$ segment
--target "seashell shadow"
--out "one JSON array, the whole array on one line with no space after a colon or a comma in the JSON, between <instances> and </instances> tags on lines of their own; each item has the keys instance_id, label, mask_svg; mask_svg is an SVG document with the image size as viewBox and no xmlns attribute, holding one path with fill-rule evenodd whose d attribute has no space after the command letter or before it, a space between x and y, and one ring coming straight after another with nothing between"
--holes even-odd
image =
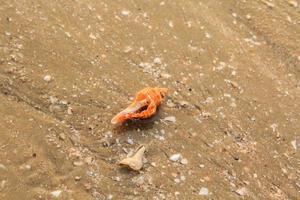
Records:
<instances>
[{"instance_id":1,"label":"seashell shadow","mask_svg":"<svg viewBox=\"0 0 300 200\"><path fill-rule=\"evenodd\" d=\"M159 106L155 115L149 118L145 119L138 119L128 120L124 123L113 128L113 132L116 134L121 134L138 129L145 130L152 129L156 121L157 121L161 118L160 115L160 108Z\"/></svg>"}]
</instances>

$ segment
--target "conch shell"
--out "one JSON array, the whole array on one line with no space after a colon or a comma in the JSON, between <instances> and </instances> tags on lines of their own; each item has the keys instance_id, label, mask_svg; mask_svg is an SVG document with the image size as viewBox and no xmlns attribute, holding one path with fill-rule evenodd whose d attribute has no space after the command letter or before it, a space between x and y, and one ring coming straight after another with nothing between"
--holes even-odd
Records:
<instances>
[{"instance_id":1,"label":"conch shell","mask_svg":"<svg viewBox=\"0 0 300 200\"><path fill-rule=\"evenodd\" d=\"M132 103L124 110L115 115L111 121L112 124L121 124L127 120L140 119L144 119L148 118L152 116L156 113L157 109L157 107L161 104L165 97L167 93L168 89L166 88L150 87L146 87L137 93Z\"/></svg>"},{"instance_id":2,"label":"conch shell","mask_svg":"<svg viewBox=\"0 0 300 200\"><path fill-rule=\"evenodd\" d=\"M144 153L146 149L144 145L140 146L134 155L130 157L128 157L124 159L119 162L119 165L124 166L135 171L138 171L142 169L143 165L143 159Z\"/></svg>"}]
</instances>

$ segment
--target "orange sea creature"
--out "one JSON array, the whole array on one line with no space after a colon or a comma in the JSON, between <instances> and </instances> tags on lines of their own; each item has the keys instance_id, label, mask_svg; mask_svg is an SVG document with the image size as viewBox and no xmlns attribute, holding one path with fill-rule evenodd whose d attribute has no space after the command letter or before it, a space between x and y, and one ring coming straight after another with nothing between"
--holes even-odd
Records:
<instances>
[{"instance_id":1,"label":"orange sea creature","mask_svg":"<svg viewBox=\"0 0 300 200\"><path fill-rule=\"evenodd\" d=\"M156 111L158 106L160 105L164 98L168 90L167 88L160 88L156 87L152 88L148 87L143 89L137 93L134 100L132 104L130 104L127 108L116 115L111 121L112 124L122 123L130 119L143 119L148 118L155 114Z\"/></svg>"}]
</instances>

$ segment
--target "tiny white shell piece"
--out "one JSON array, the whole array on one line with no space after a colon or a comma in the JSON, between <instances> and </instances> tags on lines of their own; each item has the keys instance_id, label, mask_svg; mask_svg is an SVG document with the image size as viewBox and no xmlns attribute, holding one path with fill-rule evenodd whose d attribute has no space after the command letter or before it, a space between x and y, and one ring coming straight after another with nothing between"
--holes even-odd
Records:
<instances>
[{"instance_id":1,"label":"tiny white shell piece","mask_svg":"<svg viewBox=\"0 0 300 200\"><path fill-rule=\"evenodd\" d=\"M209 195L209 191L208 188L204 187L201 187L200 192L199 190L199 195L204 196L205 196Z\"/></svg>"},{"instance_id":2,"label":"tiny white shell piece","mask_svg":"<svg viewBox=\"0 0 300 200\"><path fill-rule=\"evenodd\" d=\"M178 154L174 154L169 157L170 160L174 162L176 162L182 158L181 154L179 152Z\"/></svg>"},{"instance_id":3,"label":"tiny white shell piece","mask_svg":"<svg viewBox=\"0 0 300 200\"><path fill-rule=\"evenodd\" d=\"M169 117L165 117L164 120L168 122L172 122L175 123L176 121L176 120L175 116L167 116Z\"/></svg>"},{"instance_id":4,"label":"tiny white shell piece","mask_svg":"<svg viewBox=\"0 0 300 200\"><path fill-rule=\"evenodd\" d=\"M52 191L51 194L53 197L58 198L60 195L62 191L60 190L55 190L57 191Z\"/></svg>"}]
</instances>

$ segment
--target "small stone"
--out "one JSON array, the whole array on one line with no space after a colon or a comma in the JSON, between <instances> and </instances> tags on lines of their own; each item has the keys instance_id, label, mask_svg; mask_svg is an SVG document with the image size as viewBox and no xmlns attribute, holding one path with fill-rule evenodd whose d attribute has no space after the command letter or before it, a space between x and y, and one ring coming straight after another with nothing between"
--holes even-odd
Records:
<instances>
[{"instance_id":1,"label":"small stone","mask_svg":"<svg viewBox=\"0 0 300 200\"><path fill-rule=\"evenodd\" d=\"M176 121L176 120L175 116L167 116L169 117L165 117L164 120L168 122L172 122L175 123Z\"/></svg>"},{"instance_id":2,"label":"small stone","mask_svg":"<svg viewBox=\"0 0 300 200\"><path fill-rule=\"evenodd\" d=\"M210 181L210 177L209 176L205 176L204 178L203 176L203 180L208 181L206 182Z\"/></svg>"},{"instance_id":3,"label":"small stone","mask_svg":"<svg viewBox=\"0 0 300 200\"><path fill-rule=\"evenodd\" d=\"M25 169L30 170L31 169L31 165L27 165L29 164L25 165Z\"/></svg>"},{"instance_id":4,"label":"small stone","mask_svg":"<svg viewBox=\"0 0 300 200\"><path fill-rule=\"evenodd\" d=\"M162 72L161 77L167 79L171 77L171 75L167 73L163 73Z\"/></svg>"},{"instance_id":5,"label":"small stone","mask_svg":"<svg viewBox=\"0 0 300 200\"><path fill-rule=\"evenodd\" d=\"M68 106L67 113L68 114L70 115L73 114L73 110L72 107Z\"/></svg>"},{"instance_id":6,"label":"small stone","mask_svg":"<svg viewBox=\"0 0 300 200\"><path fill-rule=\"evenodd\" d=\"M188 107L189 106L189 102L185 101L179 101L180 106L183 107Z\"/></svg>"},{"instance_id":7,"label":"small stone","mask_svg":"<svg viewBox=\"0 0 300 200\"><path fill-rule=\"evenodd\" d=\"M90 183L84 183L84 186L87 191L91 190L92 188L92 184Z\"/></svg>"},{"instance_id":8,"label":"small stone","mask_svg":"<svg viewBox=\"0 0 300 200\"><path fill-rule=\"evenodd\" d=\"M81 166L85 163L82 161L74 161L73 164L75 166Z\"/></svg>"},{"instance_id":9,"label":"small stone","mask_svg":"<svg viewBox=\"0 0 300 200\"><path fill-rule=\"evenodd\" d=\"M245 196L247 193L247 189L244 187L240 187L242 188L239 188L235 191L238 195L243 196Z\"/></svg>"},{"instance_id":10,"label":"small stone","mask_svg":"<svg viewBox=\"0 0 300 200\"><path fill-rule=\"evenodd\" d=\"M142 174L142 176L132 179L133 183L134 183L138 186L140 187L141 186L145 184L145 178Z\"/></svg>"},{"instance_id":11,"label":"small stone","mask_svg":"<svg viewBox=\"0 0 300 200\"><path fill-rule=\"evenodd\" d=\"M270 8L274 8L275 6L275 4L271 2L268 2L268 1L264 3Z\"/></svg>"},{"instance_id":12,"label":"small stone","mask_svg":"<svg viewBox=\"0 0 300 200\"><path fill-rule=\"evenodd\" d=\"M128 138L126 142L129 144L132 144L130 145L134 144L134 141L132 139Z\"/></svg>"},{"instance_id":13,"label":"small stone","mask_svg":"<svg viewBox=\"0 0 300 200\"><path fill-rule=\"evenodd\" d=\"M80 176L76 176L74 179L76 180L74 181L78 181L82 179L81 178Z\"/></svg>"},{"instance_id":14,"label":"small stone","mask_svg":"<svg viewBox=\"0 0 300 200\"><path fill-rule=\"evenodd\" d=\"M291 5L290 6L296 7L294 8L298 7L298 5L297 1L291 0L287 2Z\"/></svg>"},{"instance_id":15,"label":"small stone","mask_svg":"<svg viewBox=\"0 0 300 200\"><path fill-rule=\"evenodd\" d=\"M128 53L132 51L134 49L130 46L126 46L123 50L124 53Z\"/></svg>"},{"instance_id":16,"label":"small stone","mask_svg":"<svg viewBox=\"0 0 300 200\"><path fill-rule=\"evenodd\" d=\"M30 170L31 169L31 165L25 164L24 164L20 166L20 169L25 170Z\"/></svg>"},{"instance_id":17,"label":"small stone","mask_svg":"<svg viewBox=\"0 0 300 200\"><path fill-rule=\"evenodd\" d=\"M155 57L153 61L154 63L155 64L161 64L161 59L157 57L156 58Z\"/></svg>"},{"instance_id":18,"label":"small stone","mask_svg":"<svg viewBox=\"0 0 300 200\"><path fill-rule=\"evenodd\" d=\"M4 165L0 163L0 170L7 170L7 169Z\"/></svg>"},{"instance_id":19,"label":"small stone","mask_svg":"<svg viewBox=\"0 0 300 200\"><path fill-rule=\"evenodd\" d=\"M184 158L182 159L181 159L180 163L184 165L188 164L188 160Z\"/></svg>"},{"instance_id":20,"label":"small stone","mask_svg":"<svg viewBox=\"0 0 300 200\"><path fill-rule=\"evenodd\" d=\"M94 40L98 39L97 38L93 33L90 33L89 37Z\"/></svg>"},{"instance_id":21,"label":"small stone","mask_svg":"<svg viewBox=\"0 0 300 200\"><path fill-rule=\"evenodd\" d=\"M201 187L199 193L199 195L204 196L208 196L209 194L209 190L205 187Z\"/></svg>"},{"instance_id":22,"label":"small stone","mask_svg":"<svg viewBox=\"0 0 300 200\"><path fill-rule=\"evenodd\" d=\"M130 13L130 11L128 10L122 10L121 13L123 16L128 16Z\"/></svg>"},{"instance_id":23,"label":"small stone","mask_svg":"<svg viewBox=\"0 0 300 200\"><path fill-rule=\"evenodd\" d=\"M298 141L294 140L290 142L292 143L291 144L294 149L297 150L297 142Z\"/></svg>"},{"instance_id":24,"label":"small stone","mask_svg":"<svg viewBox=\"0 0 300 200\"><path fill-rule=\"evenodd\" d=\"M181 177L180 175L180 180L183 181L187 180L186 179L186 177L182 175Z\"/></svg>"},{"instance_id":25,"label":"small stone","mask_svg":"<svg viewBox=\"0 0 300 200\"><path fill-rule=\"evenodd\" d=\"M68 32L65 32L66 35L68 35L66 36L70 38L71 36L72 35Z\"/></svg>"},{"instance_id":26,"label":"small stone","mask_svg":"<svg viewBox=\"0 0 300 200\"><path fill-rule=\"evenodd\" d=\"M61 140L65 140L66 138L65 134L64 133L60 133L59 136L60 141Z\"/></svg>"},{"instance_id":27,"label":"small stone","mask_svg":"<svg viewBox=\"0 0 300 200\"><path fill-rule=\"evenodd\" d=\"M5 186L7 182L6 180L2 180L0 184L0 189L3 189Z\"/></svg>"},{"instance_id":28,"label":"small stone","mask_svg":"<svg viewBox=\"0 0 300 200\"><path fill-rule=\"evenodd\" d=\"M49 75L45 75L43 79L45 80L43 81L50 82L52 79L53 78Z\"/></svg>"},{"instance_id":29,"label":"small stone","mask_svg":"<svg viewBox=\"0 0 300 200\"><path fill-rule=\"evenodd\" d=\"M112 177L112 180L119 182L121 181L121 178L117 176L118 177Z\"/></svg>"},{"instance_id":30,"label":"small stone","mask_svg":"<svg viewBox=\"0 0 300 200\"><path fill-rule=\"evenodd\" d=\"M107 200L112 200L113 199L113 195L111 194L110 193L107 197Z\"/></svg>"},{"instance_id":31,"label":"small stone","mask_svg":"<svg viewBox=\"0 0 300 200\"><path fill-rule=\"evenodd\" d=\"M84 160L86 164L91 165L93 164L94 160L94 158L90 156L87 156Z\"/></svg>"},{"instance_id":32,"label":"small stone","mask_svg":"<svg viewBox=\"0 0 300 200\"><path fill-rule=\"evenodd\" d=\"M61 190L58 190L54 191L50 193L53 197L57 198L61 195L62 191Z\"/></svg>"},{"instance_id":33,"label":"small stone","mask_svg":"<svg viewBox=\"0 0 300 200\"><path fill-rule=\"evenodd\" d=\"M167 101L167 106L171 108L172 108L176 107L176 103L175 105L172 101Z\"/></svg>"},{"instance_id":34,"label":"small stone","mask_svg":"<svg viewBox=\"0 0 300 200\"><path fill-rule=\"evenodd\" d=\"M181 154L179 153L175 154L174 154L169 157L170 160L174 162L176 162L182 158Z\"/></svg>"},{"instance_id":35,"label":"small stone","mask_svg":"<svg viewBox=\"0 0 300 200\"><path fill-rule=\"evenodd\" d=\"M178 178L176 178L174 179L175 183L180 183L180 179Z\"/></svg>"},{"instance_id":36,"label":"small stone","mask_svg":"<svg viewBox=\"0 0 300 200\"><path fill-rule=\"evenodd\" d=\"M250 20L252 18L250 14L247 14L246 17L247 20Z\"/></svg>"}]
</instances>

